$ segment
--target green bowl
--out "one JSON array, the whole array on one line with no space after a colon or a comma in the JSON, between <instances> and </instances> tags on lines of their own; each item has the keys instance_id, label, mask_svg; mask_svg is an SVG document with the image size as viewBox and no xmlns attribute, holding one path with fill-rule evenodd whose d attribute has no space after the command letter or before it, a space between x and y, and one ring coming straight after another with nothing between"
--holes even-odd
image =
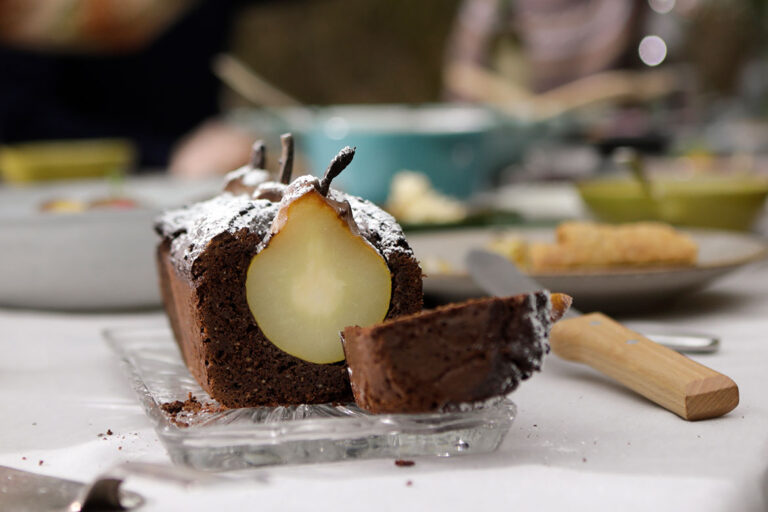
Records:
<instances>
[{"instance_id":1,"label":"green bowl","mask_svg":"<svg viewBox=\"0 0 768 512\"><path fill-rule=\"evenodd\" d=\"M663 221L674 225L734 230L749 230L762 210L768 191L768 180L750 176L734 177L700 177L688 179L653 179L653 198L647 196L638 181L613 179L594 180L582 182L577 185L580 195L588 207L600 220L616 223L649 220Z\"/></svg>"}]
</instances>

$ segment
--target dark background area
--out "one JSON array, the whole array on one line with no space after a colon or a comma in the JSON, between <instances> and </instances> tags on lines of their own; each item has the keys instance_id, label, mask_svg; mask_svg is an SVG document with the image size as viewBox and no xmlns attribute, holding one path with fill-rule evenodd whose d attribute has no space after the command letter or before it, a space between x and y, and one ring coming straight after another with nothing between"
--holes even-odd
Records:
<instances>
[{"instance_id":1,"label":"dark background area","mask_svg":"<svg viewBox=\"0 0 768 512\"><path fill-rule=\"evenodd\" d=\"M435 101L440 98L442 65L445 46L459 4L459 0L389 0L385 2L373 0L324 0L307 2L279 2L245 8L238 16L232 42L233 51L266 79L300 100L308 104Z\"/></svg>"}]
</instances>

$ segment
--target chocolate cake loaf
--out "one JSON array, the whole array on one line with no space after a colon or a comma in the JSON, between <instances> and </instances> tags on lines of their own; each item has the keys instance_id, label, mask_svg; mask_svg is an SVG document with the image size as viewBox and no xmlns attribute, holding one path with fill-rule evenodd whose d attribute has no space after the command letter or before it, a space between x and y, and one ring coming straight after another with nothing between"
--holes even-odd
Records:
<instances>
[{"instance_id":1,"label":"chocolate cake loaf","mask_svg":"<svg viewBox=\"0 0 768 512\"><path fill-rule=\"evenodd\" d=\"M396 220L373 204L330 188L330 181L351 161L354 151L347 147L332 163L322 180L304 175L289 185L292 142L285 137L280 182L263 181L257 151L252 167L230 175L226 191L212 199L161 215L155 227L162 239L156 252L163 300L177 344L192 375L213 398L228 407L236 407L349 401L352 397L338 332L359 317L369 324L422 310L422 272Z\"/></svg>"},{"instance_id":2,"label":"chocolate cake loaf","mask_svg":"<svg viewBox=\"0 0 768 512\"><path fill-rule=\"evenodd\" d=\"M541 292L504 298L476 299L402 317L367 327L350 326L343 331L344 346L355 399L359 406L373 413L419 413L461 409L513 391L519 383L541 368L542 358L549 350L548 338L551 325L562 316L570 305L570 296Z\"/></svg>"}]
</instances>

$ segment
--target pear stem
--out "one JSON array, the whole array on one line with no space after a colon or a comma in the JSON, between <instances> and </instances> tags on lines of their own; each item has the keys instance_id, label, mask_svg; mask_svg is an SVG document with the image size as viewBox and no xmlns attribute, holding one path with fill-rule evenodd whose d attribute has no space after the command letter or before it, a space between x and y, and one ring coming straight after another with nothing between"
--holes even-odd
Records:
<instances>
[{"instance_id":1,"label":"pear stem","mask_svg":"<svg viewBox=\"0 0 768 512\"><path fill-rule=\"evenodd\" d=\"M290 183L293 168L294 150L294 143L292 135L289 133L281 135L282 154L280 160L281 167L280 168L280 182L284 184Z\"/></svg>"},{"instance_id":2,"label":"pear stem","mask_svg":"<svg viewBox=\"0 0 768 512\"><path fill-rule=\"evenodd\" d=\"M251 154L250 165L252 169L264 169L266 161L266 149L265 144L263 140L257 140L253 145Z\"/></svg>"},{"instance_id":3,"label":"pear stem","mask_svg":"<svg viewBox=\"0 0 768 512\"><path fill-rule=\"evenodd\" d=\"M343 171L351 162L355 154L356 148L353 148L346 146L334 157L326 171L320 183L319 191L322 196L327 196L330 187L331 181Z\"/></svg>"}]
</instances>

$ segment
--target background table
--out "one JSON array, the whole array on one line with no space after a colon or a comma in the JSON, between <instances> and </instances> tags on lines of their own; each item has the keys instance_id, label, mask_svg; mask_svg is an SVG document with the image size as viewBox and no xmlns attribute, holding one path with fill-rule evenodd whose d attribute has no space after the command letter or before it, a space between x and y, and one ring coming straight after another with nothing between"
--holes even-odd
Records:
<instances>
[{"instance_id":1,"label":"background table","mask_svg":"<svg viewBox=\"0 0 768 512\"><path fill-rule=\"evenodd\" d=\"M391 459L261 468L233 483L201 484L185 488L158 479L130 478L125 487L142 493L148 501L142 510L245 510L345 510L442 509L508 510L512 508L544 510L764 510L768 485L768 263L747 268L653 315L624 319L632 327L648 321L722 336L722 349L716 354L693 357L733 378L740 385L741 405L721 419L689 423L612 383L590 369L548 357L543 373L526 382L511 396L518 406L518 416L500 449L492 454L445 459L417 458L414 467L396 467ZM69 314L0 309L0 464L61 477L85 481L124 461L168 462L168 457L143 412L117 360L101 338L103 328L134 327L162 321L161 312L118 314Z\"/></svg>"}]
</instances>

